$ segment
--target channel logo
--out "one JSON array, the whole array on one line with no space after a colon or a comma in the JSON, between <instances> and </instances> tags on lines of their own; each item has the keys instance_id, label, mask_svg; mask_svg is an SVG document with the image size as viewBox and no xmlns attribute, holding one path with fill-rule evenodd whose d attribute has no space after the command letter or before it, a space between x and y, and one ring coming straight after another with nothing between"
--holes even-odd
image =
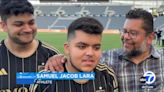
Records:
<instances>
[{"instance_id":1,"label":"channel logo","mask_svg":"<svg viewBox=\"0 0 164 92\"><path fill-rule=\"evenodd\" d=\"M146 84L153 84L155 82L156 78L155 74L153 72L149 71L148 71L146 72L145 72L143 76L146 78Z\"/></svg>"},{"instance_id":2,"label":"channel logo","mask_svg":"<svg viewBox=\"0 0 164 92\"><path fill-rule=\"evenodd\" d=\"M156 82L156 77L154 73L150 71L145 72L144 74L140 79L141 86L140 84L141 88L155 88L156 87L155 80Z\"/></svg>"}]
</instances>

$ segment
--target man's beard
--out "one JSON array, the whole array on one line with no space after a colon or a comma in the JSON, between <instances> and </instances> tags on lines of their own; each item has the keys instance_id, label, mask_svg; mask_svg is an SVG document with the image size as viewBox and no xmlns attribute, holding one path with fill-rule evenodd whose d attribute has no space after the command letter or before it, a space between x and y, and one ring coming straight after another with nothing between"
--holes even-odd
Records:
<instances>
[{"instance_id":1,"label":"man's beard","mask_svg":"<svg viewBox=\"0 0 164 92\"><path fill-rule=\"evenodd\" d=\"M128 57L128 58L132 58L140 55L145 52L146 48L147 48L146 45L146 39L139 48L135 48L135 43L132 45L134 45L134 49L132 51L128 51L130 52L124 50L124 55Z\"/></svg>"},{"instance_id":2,"label":"man's beard","mask_svg":"<svg viewBox=\"0 0 164 92\"><path fill-rule=\"evenodd\" d=\"M124 55L130 58L131 58L141 55L143 52L140 50L136 49L129 52L125 51L124 50Z\"/></svg>"}]
</instances>

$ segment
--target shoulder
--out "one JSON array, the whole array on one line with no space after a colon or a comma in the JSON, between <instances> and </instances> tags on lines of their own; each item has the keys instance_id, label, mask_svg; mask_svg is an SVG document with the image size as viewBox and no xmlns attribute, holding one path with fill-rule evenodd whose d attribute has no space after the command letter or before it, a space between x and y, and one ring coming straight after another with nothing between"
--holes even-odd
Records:
<instances>
[{"instance_id":1,"label":"shoulder","mask_svg":"<svg viewBox=\"0 0 164 92\"><path fill-rule=\"evenodd\" d=\"M158 52L159 53L164 54L164 48L161 48L157 50Z\"/></svg>"},{"instance_id":2,"label":"shoulder","mask_svg":"<svg viewBox=\"0 0 164 92\"><path fill-rule=\"evenodd\" d=\"M108 50L103 52L100 60L101 63L104 63L110 66L110 65L114 65L113 64L120 61L120 56L124 55L123 54L123 49L111 49L113 50Z\"/></svg>"},{"instance_id":3,"label":"shoulder","mask_svg":"<svg viewBox=\"0 0 164 92\"><path fill-rule=\"evenodd\" d=\"M59 54L60 53L58 49L44 42L39 41L39 48L43 49L47 51L54 52L57 54Z\"/></svg>"},{"instance_id":4,"label":"shoulder","mask_svg":"<svg viewBox=\"0 0 164 92\"><path fill-rule=\"evenodd\" d=\"M99 64L96 66L96 70L98 70L100 72L105 72L105 73L114 77L115 77L115 73L113 69L105 64Z\"/></svg>"},{"instance_id":5,"label":"shoulder","mask_svg":"<svg viewBox=\"0 0 164 92\"><path fill-rule=\"evenodd\" d=\"M118 82L116 76L116 75L113 69L105 64L98 64L96 67L97 73L95 74L100 74L100 76L106 76L106 80L107 80L111 81L114 88L115 89L119 88L118 87Z\"/></svg>"},{"instance_id":6,"label":"shoulder","mask_svg":"<svg viewBox=\"0 0 164 92\"><path fill-rule=\"evenodd\" d=\"M162 61L162 58L164 58L164 48L161 48L157 50L158 55L159 53L159 57Z\"/></svg>"},{"instance_id":7,"label":"shoulder","mask_svg":"<svg viewBox=\"0 0 164 92\"><path fill-rule=\"evenodd\" d=\"M162 56L163 58L164 52L164 48L155 48L153 45L152 47L151 54L155 56L160 58Z\"/></svg>"}]
</instances>

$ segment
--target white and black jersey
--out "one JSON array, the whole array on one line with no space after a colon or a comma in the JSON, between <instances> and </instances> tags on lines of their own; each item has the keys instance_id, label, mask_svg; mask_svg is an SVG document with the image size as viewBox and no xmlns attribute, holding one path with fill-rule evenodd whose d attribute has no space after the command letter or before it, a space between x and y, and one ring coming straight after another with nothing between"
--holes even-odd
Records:
<instances>
[{"instance_id":1,"label":"white and black jersey","mask_svg":"<svg viewBox=\"0 0 164 92\"><path fill-rule=\"evenodd\" d=\"M16 84L16 73L19 72L36 72L40 70L41 67L42 69L44 65L48 59L50 57L54 55L59 53L58 50L47 45L42 43L39 40L39 44L37 50L29 57L25 58L21 58L16 56L9 51L6 47L4 43L4 41L2 41L0 45L0 92L29 92L29 85L20 85Z\"/></svg>"},{"instance_id":2,"label":"white and black jersey","mask_svg":"<svg viewBox=\"0 0 164 92\"><path fill-rule=\"evenodd\" d=\"M86 83L84 84L80 84L78 83L73 80L56 80L56 81L54 80L52 84L36 84L31 86L31 92L118 92L118 85L117 80L115 74L112 69L107 66L103 64L98 64L96 68L94 69L95 75L95 80L90 80ZM67 72L66 70L65 72Z\"/></svg>"}]
</instances>

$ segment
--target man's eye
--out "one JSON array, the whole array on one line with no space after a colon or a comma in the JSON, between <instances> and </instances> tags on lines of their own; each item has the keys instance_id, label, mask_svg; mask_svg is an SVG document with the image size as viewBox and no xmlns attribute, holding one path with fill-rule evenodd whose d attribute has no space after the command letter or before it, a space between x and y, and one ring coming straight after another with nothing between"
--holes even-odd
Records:
<instances>
[{"instance_id":1,"label":"man's eye","mask_svg":"<svg viewBox=\"0 0 164 92\"><path fill-rule=\"evenodd\" d=\"M129 33L133 36L136 36L137 34L137 32L131 32Z\"/></svg>"},{"instance_id":2,"label":"man's eye","mask_svg":"<svg viewBox=\"0 0 164 92\"><path fill-rule=\"evenodd\" d=\"M87 47L83 45L82 45L78 45L77 47L81 49L83 49Z\"/></svg>"},{"instance_id":3,"label":"man's eye","mask_svg":"<svg viewBox=\"0 0 164 92\"><path fill-rule=\"evenodd\" d=\"M94 46L95 51L96 50L98 50L102 47L98 46Z\"/></svg>"},{"instance_id":4,"label":"man's eye","mask_svg":"<svg viewBox=\"0 0 164 92\"><path fill-rule=\"evenodd\" d=\"M18 27L24 25L21 23L17 24L13 24Z\"/></svg>"},{"instance_id":5,"label":"man's eye","mask_svg":"<svg viewBox=\"0 0 164 92\"><path fill-rule=\"evenodd\" d=\"M28 24L30 25L34 25L36 23L33 21Z\"/></svg>"}]
</instances>

